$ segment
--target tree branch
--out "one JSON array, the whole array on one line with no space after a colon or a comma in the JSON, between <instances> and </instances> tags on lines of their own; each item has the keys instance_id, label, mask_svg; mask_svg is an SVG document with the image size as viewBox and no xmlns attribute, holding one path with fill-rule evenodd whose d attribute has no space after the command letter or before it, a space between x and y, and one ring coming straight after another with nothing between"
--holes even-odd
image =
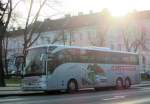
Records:
<instances>
[{"instance_id":1,"label":"tree branch","mask_svg":"<svg viewBox=\"0 0 150 104\"><path fill-rule=\"evenodd\" d=\"M9 1L4 9L3 7L3 12L1 16L0 20L1 22L3 18L8 7Z\"/></svg>"},{"instance_id":2,"label":"tree branch","mask_svg":"<svg viewBox=\"0 0 150 104\"><path fill-rule=\"evenodd\" d=\"M47 0L44 0L42 4L40 6L37 13L36 14L31 23L32 24L34 24L37 20L39 16L40 12Z\"/></svg>"},{"instance_id":3,"label":"tree branch","mask_svg":"<svg viewBox=\"0 0 150 104\"><path fill-rule=\"evenodd\" d=\"M5 31L6 31L7 28L10 21L12 10L12 0L9 0L9 7L10 7L8 16L4 27Z\"/></svg>"},{"instance_id":4,"label":"tree branch","mask_svg":"<svg viewBox=\"0 0 150 104\"><path fill-rule=\"evenodd\" d=\"M27 32L29 21L30 17L33 4L33 0L31 0L30 7L27 18L25 26L25 31L24 32L25 38L24 36L25 39L23 40L27 40Z\"/></svg>"},{"instance_id":5,"label":"tree branch","mask_svg":"<svg viewBox=\"0 0 150 104\"><path fill-rule=\"evenodd\" d=\"M31 47L38 38L40 37L41 33L41 31L36 38L32 41L31 40L27 46L27 48Z\"/></svg>"}]
</instances>

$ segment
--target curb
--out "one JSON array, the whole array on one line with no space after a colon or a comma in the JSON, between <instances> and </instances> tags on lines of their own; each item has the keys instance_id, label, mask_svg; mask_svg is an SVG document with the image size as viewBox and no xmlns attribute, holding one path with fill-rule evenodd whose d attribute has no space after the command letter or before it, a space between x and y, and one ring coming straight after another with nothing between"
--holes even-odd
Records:
<instances>
[{"instance_id":1,"label":"curb","mask_svg":"<svg viewBox=\"0 0 150 104\"><path fill-rule=\"evenodd\" d=\"M20 92L18 92L22 90L9 90L10 93L6 93L0 94L0 97L4 97L13 96L28 96L39 95L43 94L42 95L46 94L42 91L35 91L31 92L33 91L29 91L23 92L24 91ZM134 87L149 87L150 85L150 84L140 84L142 85L138 84L140 85L131 85ZM10 92L12 91L17 91L15 92ZM4 92L6 91L4 90L3 90ZM1 91L2 91L2 90L1 89ZM8 91L8 90L7 89L7 91Z\"/></svg>"},{"instance_id":2,"label":"curb","mask_svg":"<svg viewBox=\"0 0 150 104\"><path fill-rule=\"evenodd\" d=\"M19 89L7 89L9 90L4 89L0 89L0 93L2 91L22 91Z\"/></svg>"},{"instance_id":3,"label":"curb","mask_svg":"<svg viewBox=\"0 0 150 104\"><path fill-rule=\"evenodd\" d=\"M145 84L141 85L136 85L139 87L146 87L150 86L150 84Z\"/></svg>"},{"instance_id":4,"label":"curb","mask_svg":"<svg viewBox=\"0 0 150 104\"><path fill-rule=\"evenodd\" d=\"M38 95L44 94L44 92L18 92L20 93L14 92L16 93L8 93L0 94L0 97L4 97L13 96L25 96Z\"/></svg>"},{"instance_id":5,"label":"curb","mask_svg":"<svg viewBox=\"0 0 150 104\"><path fill-rule=\"evenodd\" d=\"M150 84L141 84L137 85L131 85L134 87L149 87L150 85Z\"/></svg>"}]
</instances>

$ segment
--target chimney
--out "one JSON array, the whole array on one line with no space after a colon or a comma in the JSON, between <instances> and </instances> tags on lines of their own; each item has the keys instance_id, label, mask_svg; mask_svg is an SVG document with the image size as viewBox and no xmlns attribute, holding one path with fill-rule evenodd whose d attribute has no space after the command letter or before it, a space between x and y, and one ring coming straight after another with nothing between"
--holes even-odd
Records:
<instances>
[{"instance_id":1,"label":"chimney","mask_svg":"<svg viewBox=\"0 0 150 104\"><path fill-rule=\"evenodd\" d=\"M46 18L46 19L43 20L45 21L50 21L51 19L50 18Z\"/></svg>"},{"instance_id":2,"label":"chimney","mask_svg":"<svg viewBox=\"0 0 150 104\"><path fill-rule=\"evenodd\" d=\"M93 14L93 11L91 10L88 12L91 14Z\"/></svg>"},{"instance_id":3,"label":"chimney","mask_svg":"<svg viewBox=\"0 0 150 104\"><path fill-rule=\"evenodd\" d=\"M71 14L67 14L66 13L65 18L70 18L71 16Z\"/></svg>"},{"instance_id":4,"label":"chimney","mask_svg":"<svg viewBox=\"0 0 150 104\"><path fill-rule=\"evenodd\" d=\"M16 30L14 26L12 29L14 32Z\"/></svg>"},{"instance_id":5,"label":"chimney","mask_svg":"<svg viewBox=\"0 0 150 104\"><path fill-rule=\"evenodd\" d=\"M84 15L83 14L83 12L78 12L78 16Z\"/></svg>"},{"instance_id":6,"label":"chimney","mask_svg":"<svg viewBox=\"0 0 150 104\"><path fill-rule=\"evenodd\" d=\"M20 26L16 28L18 29L16 30L21 30L21 26Z\"/></svg>"}]
</instances>

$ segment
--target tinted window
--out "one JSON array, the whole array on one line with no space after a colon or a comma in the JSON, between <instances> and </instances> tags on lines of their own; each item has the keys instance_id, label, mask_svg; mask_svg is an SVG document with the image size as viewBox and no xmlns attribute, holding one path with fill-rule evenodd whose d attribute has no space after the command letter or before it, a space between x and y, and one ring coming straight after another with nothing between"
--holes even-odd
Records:
<instances>
[{"instance_id":1,"label":"tinted window","mask_svg":"<svg viewBox=\"0 0 150 104\"><path fill-rule=\"evenodd\" d=\"M64 62L62 63L67 62L71 62L86 63L96 63L111 64L134 64L132 65L138 64L138 60L137 55L126 54L122 53L114 52L105 52L94 50L77 49L74 48L68 48L70 49L65 49L59 52L57 52L56 57L58 57L59 61Z\"/></svg>"}]
</instances>

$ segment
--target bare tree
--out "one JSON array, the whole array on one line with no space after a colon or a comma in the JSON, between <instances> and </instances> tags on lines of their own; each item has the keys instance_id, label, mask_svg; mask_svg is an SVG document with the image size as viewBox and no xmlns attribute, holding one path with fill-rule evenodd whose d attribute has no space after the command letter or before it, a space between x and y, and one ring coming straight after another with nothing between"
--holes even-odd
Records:
<instances>
[{"instance_id":1,"label":"bare tree","mask_svg":"<svg viewBox=\"0 0 150 104\"><path fill-rule=\"evenodd\" d=\"M63 39L64 33L63 31L60 31L53 39L50 43L50 44L54 44L54 43L63 41L64 43Z\"/></svg>"},{"instance_id":2,"label":"bare tree","mask_svg":"<svg viewBox=\"0 0 150 104\"><path fill-rule=\"evenodd\" d=\"M46 36L42 36L40 37L46 39L43 41L46 41L48 45L49 44L54 44L58 42L63 42L63 32L62 31L58 31L57 33L52 35ZM51 36L52 36L52 37L51 38Z\"/></svg>"},{"instance_id":3,"label":"bare tree","mask_svg":"<svg viewBox=\"0 0 150 104\"><path fill-rule=\"evenodd\" d=\"M0 86L5 86L4 75L3 60L3 56L2 58L3 53L3 49L2 51L3 47L3 40L5 36L5 34L7 30L9 22L11 17L12 11L12 0L6 0L5 2L1 2L0 0L0 50L1 48L0 53Z\"/></svg>"},{"instance_id":4,"label":"bare tree","mask_svg":"<svg viewBox=\"0 0 150 104\"><path fill-rule=\"evenodd\" d=\"M29 9L25 25L24 34L23 32L24 37L23 52L24 57L24 61L25 63L25 59L27 54L28 53L27 48L31 47L38 39L40 36L43 30L42 31L43 27L42 27L44 24L44 22L39 22L38 19L39 19L42 8L45 8L43 7L48 5L47 3L52 3L52 0L51 2L47 0L40 0L40 2L38 3L40 3L39 7L35 8L37 9L37 11L34 16L32 14L33 6L35 2L35 0L30 0ZM49 5L50 8L52 9L53 8ZM53 40L56 41L57 41L57 39ZM57 0L53 0L54 2ZM58 3L57 1L56 3Z\"/></svg>"},{"instance_id":5,"label":"bare tree","mask_svg":"<svg viewBox=\"0 0 150 104\"><path fill-rule=\"evenodd\" d=\"M97 31L97 35L99 36L99 46L104 47L105 46L106 38L108 30L109 27L107 26L103 26L98 28L100 29Z\"/></svg>"},{"instance_id":6,"label":"bare tree","mask_svg":"<svg viewBox=\"0 0 150 104\"><path fill-rule=\"evenodd\" d=\"M21 0L18 0L16 4L13 7L12 4L12 0L3 0L5 1L0 1L0 50L1 48L0 53L0 86L5 86L4 75L4 66L5 68L5 72L9 72L7 70L7 50L8 38L6 34L8 34L9 25L10 23L13 10L14 10ZM4 54L4 58L3 56ZM3 61L4 59L4 63Z\"/></svg>"},{"instance_id":7,"label":"bare tree","mask_svg":"<svg viewBox=\"0 0 150 104\"><path fill-rule=\"evenodd\" d=\"M36 12L34 17L31 19L31 14L34 2L35 2L34 0L30 0L30 4L28 14L26 21L24 32L24 41L23 48L24 62L27 54L27 48L28 48L33 45L33 44L39 37L41 33L39 30L38 32L36 37L32 37L34 36L33 35L35 36L34 33L37 32L38 29L41 29L39 28L43 25L42 24L40 21L37 27L38 19L38 18L40 14L41 10L45 4L47 0L41 1L41 3L39 7L38 9L37 7L37 12ZM31 20L31 24L30 22Z\"/></svg>"},{"instance_id":8,"label":"bare tree","mask_svg":"<svg viewBox=\"0 0 150 104\"><path fill-rule=\"evenodd\" d=\"M124 43L126 50L126 51L130 52L134 45L135 48L138 48L136 46L138 45L134 44L138 41L137 40L130 37L133 35L129 33L131 32L127 29L129 28L125 28L121 31L122 33L121 34L123 38Z\"/></svg>"},{"instance_id":9,"label":"bare tree","mask_svg":"<svg viewBox=\"0 0 150 104\"><path fill-rule=\"evenodd\" d=\"M146 50L148 50L148 47L147 49L146 44L148 40L146 39L147 35L146 33L146 29L144 25L139 25L138 23L136 27L135 25L133 26L129 26L132 24L130 24L126 25L122 30L121 32L124 42L124 46L125 44L126 51L130 52L131 51L137 52L139 49Z\"/></svg>"},{"instance_id":10,"label":"bare tree","mask_svg":"<svg viewBox=\"0 0 150 104\"><path fill-rule=\"evenodd\" d=\"M137 41L137 45L136 43L137 46L136 47L140 48L141 46L142 51L149 51L150 50L147 46L147 44L149 40L146 38L148 37L147 34L147 30L146 26L142 25L140 25L138 29L139 31L139 37Z\"/></svg>"},{"instance_id":11,"label":"bare tree","mask_svg":"<svg viewBox=\"0 0 150 104\"><path fill-rule=\"evenodd\" d=\"M110 27L110 23L111 21L110 20L111 16L109 11L107 10L109 9L104 8L101 13L101 16L103 19L102 18L100 24L98 24L97 29L98 27L97 34L99 37L99 46L105 47L104 46L106 45L105 41L106 43L106 39L108 31Z\"/></svg>"},{"instance_id":12,"label":"bare tree","mask_svg":"<svg viewBox=\"0 0 150 104\"><path fill-rule=\"evenodd\" d=\"M3 44L3 59L4 67L6 75L8 75L8 64L7 60L8 50L8 36L6 35L2 42Z\"/></svg>"}]
</instances>

